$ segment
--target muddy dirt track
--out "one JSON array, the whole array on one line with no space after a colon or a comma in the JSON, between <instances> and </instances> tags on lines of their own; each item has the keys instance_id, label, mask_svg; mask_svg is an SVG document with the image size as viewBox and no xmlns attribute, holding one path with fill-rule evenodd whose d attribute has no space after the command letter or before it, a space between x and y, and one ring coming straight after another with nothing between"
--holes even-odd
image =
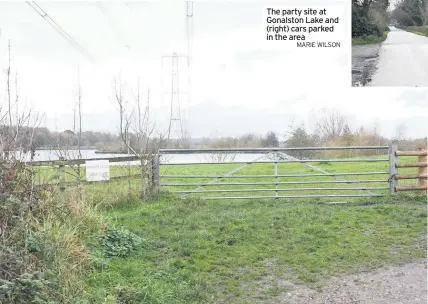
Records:
<instances>
[{"instance_id":1,"label":"muddy dirt track","mask_svg":"<svg viewBox=\"0 0 428 304\"><path fill-rule=\"evenodd\" d=\"M390 27L390 31L386 40L380 44L352 46L352 86L395 86L418 87L428 87L428 38L401 30L394 27Z\"/></svg>"}]
</instances>

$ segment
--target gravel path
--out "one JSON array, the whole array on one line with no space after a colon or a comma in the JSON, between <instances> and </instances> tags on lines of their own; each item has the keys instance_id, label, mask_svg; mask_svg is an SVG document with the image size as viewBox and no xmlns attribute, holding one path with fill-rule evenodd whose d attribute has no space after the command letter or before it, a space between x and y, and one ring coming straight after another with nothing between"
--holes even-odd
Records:
<instances>
[{"instance_id":1,"label":"gravel path","mask_svg":"<svg viewBox=\"0 0 428 304\"><path fill-rule=\"evenodd\" d=\"M321 292L318 292L306 286L293 285L283 281L283 286L290 290L281 294L275 303L300 304L306 303L317 304L361 304L365 303L376 304L412 304L427 303L427 262L424 260L406 264L399 266L393 266L379 269L375 271L340 277L329 279L325 281Z\"/></svg>"}]
</instances>

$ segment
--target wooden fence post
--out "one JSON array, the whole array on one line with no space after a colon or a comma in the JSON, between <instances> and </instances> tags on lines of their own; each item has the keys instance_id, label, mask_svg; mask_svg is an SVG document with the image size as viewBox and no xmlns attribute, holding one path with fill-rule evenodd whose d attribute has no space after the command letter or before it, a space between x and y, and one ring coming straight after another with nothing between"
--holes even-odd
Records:
<instances>
[{"instance_id":1,"label":"wooden fence post","mask_svg":"<svg viewBox=\"0 0 428 304\"><path fill-rule=\"evenodd\" d=\"M154 193L158 193L159 192L160 184L160 157L158 153L156 153L153 158L152 161L152 182Z\"/></svg>"},{"instance_id":2,"label":"wooden fence post","mask_svg":"<svg viewBox=\"0 0 428 304\"><path fill-rule=\"evenodd\" d=\"M419 177L419 186L422 187L426 187L427 185L427 181L426 177L422 177ZM423 167L419 167L418 170L418 174L420 175L424 175L426 176L427 172L427 167L425 166ZM427 162L427 156L425 155L422 155L418 156L418 162ZM422 149L418 149L421 150L422 152Z\"/></svg>"},{"instance_id":3,"label":"wooden fence post","mask_svg":"<svg viewBox=\"0 0 428 304\"><path fill-rule=\"evenodd\" d=\"M59 160L60 161L59 168L59 172L60 186L60 190L63 191L65 190L65 161L64 157L60 157Z\"/></svg>"},{"instance_id":4,"label":"wooden fence post","mask_svg":"<svg viewBox=\"0 0 428 304\"><path fill-rule=\"evenodd\" d=\"M398 157L396 153L398 149L398 140L393 140L390 146L389 153L389 177L390 193L393 193L392 194L396 192L397 181L396 177L395 177L398 172L397 167Z\"/></svg>"},{"instance_id":5,"label":"wooden fence post","mask_svg":"<svg viewBox=\"0 0 428 304\"><path fill-rule=\"evenodd\" d=\"M276 153L274 154L275 160L274 167L275 183L276 183L275 188L276 189L275 194L277 200L279 195L278 192L278 187L279 189L278 184L278 157L279 157L278 153Z\"/></svg>"},{"instance_id":6,"label":"wooden fence post","mask_svg":"<svg viewBox=\"0 0 428 304\"><path fill-rule=\"evenodd\" d=\"M418 150L420 151L400 151L396 152L396 156L418 156L418 162L409 162L397 163L395 167L398 168L418 168L418 174L396 174L396 180L405 179L418 179L418 186L396 186L396 191L412 191L423 190L426 194L427 186L426 180L427 174L427 164L426 159L427 155L427 151Z\"/></svg>"}]
</instances>

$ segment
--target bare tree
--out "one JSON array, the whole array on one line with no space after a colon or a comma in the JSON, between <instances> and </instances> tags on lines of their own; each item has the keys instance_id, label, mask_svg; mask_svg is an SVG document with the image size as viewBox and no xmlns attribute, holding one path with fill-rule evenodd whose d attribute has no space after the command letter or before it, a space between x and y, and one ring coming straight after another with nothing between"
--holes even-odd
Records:
<instances>
[{"instance_id":1,"label":"bare tree","mask_svg":"<svg viewBox=\"0 0 428 304\"><path fill-rule=\"evenodd\" d=\"M82 127L82 96L80 78L80 67L78 67L77 80L77 109L78 113L79 125L77 140L78 152L78 159L82 159L81 147ZM83 197L84 189L82 186L81 181L81 168L80 164L78 164L76 173L77 175L79 199L83 201Z\"/></svg>"},{"instance_id":2,"label":"bare tree","mask_svg":"<svg viewBox=\"0 0 428 304\"><path fill-rule=\"evenodd\" d=\"M1 86L0 92L5 92L5 96L0 96L5 102L0 102L0 200L1 204L0 221L0 278L7 280L14 279L26 270L25 260L28 256L28 250L23 251L26 234L27 224L26 220L33 209L36 201L34 193L34 173L31 166L31 161L35 155L33 141L35 130L40 122L39 115L20 103L17 73L13 79L11 59L11 45L9 40L8 50L9 52L8 65L5 71L6 80L5 87ZM23 262L17 263L20 259Z\"/></svg>"},{"instance_id":3,"label":"bare tree","mask_svg":"<svg viewBox=\"0 0 428 304\"><path fill-rule=\"evenodd\" d=\"M80 79L80 68L78 65L77 70L77 75L76 90L74 91L75 97L73 104L73 130L66 130L58 134L57 138L49 137L50 145L50 150L57 156L59 160L82 159L82 89ZM84 189L81 184L81 164L71 165L67 167L71 170L65 170L64 175L70 176L78 182L78 188L79 198L83 200ZM58 171L46 179L45 182L51 182L60 178Z\"/></svg>"},{"instance_id":4,"label":"bare tree","mask_svg":"<svg viewBox=\"0 0 428 304\"><path fill-rule=\"evenodd\" d=\"M189 149L191 146L191 137L187 129L184 129L181 138L179 140L179 144L180 148Z\"/></svg>"},{"instance_id":5,"label":"bare tree","mask_svg":"<svg viewBox=\"0 0 428 304\"><path fill-rule=\"evenodd\" d=\"M125 86L120 77L114 80L114 97L118 106L119 116L119 134L124 146L128 149L129 153L137 156L139 161L142 186L140 196L143 200L147 198L152 194L153 185L152 184L152 171L153 173L152 163L154 158L158 152L160 144L165 136L160 133L156 133L155 124L150 121L150 92L148 90L147 101L144 107L142 104L139 81L138 84L137 93L133 94L133 103L131 104L126 97Z\"/></svg>"},{"instance_id":6,"label":"bare tree","mask_svg":"<svg viewBox=\"0 0 428 304\"><path fill-rule=\"evenodd\" d=\"M17 74L15 74L15 85L14 89L12 83L13 83L11 59L11 45L9 40L8 49L8 65L5 70L6 80L6 96L4 97L6 101L6 106L0 105L0 164L1 168L0 187L2 190L1 196L9 195L18 191L26 196L27 199L32 199L33 189L32 174L29 166L23 166L24 162L32 160L34 156L34 151L33 140L36 127L40 124L40 118L37 113L33 113L32 109L28 109L20 104L20 100Z\"/></svg>"},{"instance_id":7,"label":"bare tree","mask_svg":"<svg viewBox=\"0 0 428 304\"><path fill-rule=\"evenodd\" d=\"M327 140L331 140L336 138L342 135L344 128L347 124L347 120L345 116L340 113L337 109L323 109L322 112L323 115L317 124L317 131L321 137Z\"/></svg>"},{"instance_id":8,"label":"bare tree","mask_svg":"<svg viewBox=\"0 0 428 304\"><path fill-rule=\"evenodd\" d=\"M212 152L214 153L210 153L204 158L206 158L211 162L216 162L216 163L233 161L236 157L236 153L226 152ZM209 145L213 148L224 149L236 148L237 144L238 139L230 137L223 137L221 138L217 138L215 139L213 144Z\"/></svg>"},{"instance_id":9,"label":"bare tree","mask_svg":"<svg viewBox=\"0 0 428 304\"><path fill-rule=\"evenodd\" d=\"M406 139L406 132L407 128L405 124L406 123L402 123L398 125L396 129L396 133L395 138L400 141Z\"/></svg>"},{"instance_id":10,"label":"bare tree","mask_svg":"<svg viewBox=\"0 0 428 304\"><path fill-rule=\"evenodd\" d=\"M77 84L78 86L77 93L78 91L77 98L77 103L79 122L78 141L78 147L79 159L83 158L82 157L81 152L81 145L82 125L82 101L81 103L82 95L81 91L80 74L80 68L78 68L78 80ZM80 166L79 168L79 180L80 178Z\"/></svg>"},{"instance_id":11,"label":"bare tree","mask_svg":"<svg viewBox=\"0 0 428 304\"><path fill-rule=\"evenodd\" d=\"M209 153L208 155L208 159L212 162L220 163L223 162L230 162L236 159L236 153L220 152L215 152L213 153Z\"/></svg>"}]
</instances>

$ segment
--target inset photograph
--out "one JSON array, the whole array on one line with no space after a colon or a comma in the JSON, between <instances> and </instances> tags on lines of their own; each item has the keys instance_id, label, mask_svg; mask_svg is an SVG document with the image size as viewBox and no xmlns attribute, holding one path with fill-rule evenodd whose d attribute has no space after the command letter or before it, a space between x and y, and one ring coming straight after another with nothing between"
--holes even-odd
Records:
<instances>
[{"instance_id":1,"label":"inset photograph","mask_svg":"<svg viewBox=\"0 0 428 304\"><path fill-rule=\"evenodd\" d=\"M428 1L410 0L380 0L376 1L362 0L352 0L352 86L415 87L428 87L428 40Z\"/></svg>"}]
</instances>

